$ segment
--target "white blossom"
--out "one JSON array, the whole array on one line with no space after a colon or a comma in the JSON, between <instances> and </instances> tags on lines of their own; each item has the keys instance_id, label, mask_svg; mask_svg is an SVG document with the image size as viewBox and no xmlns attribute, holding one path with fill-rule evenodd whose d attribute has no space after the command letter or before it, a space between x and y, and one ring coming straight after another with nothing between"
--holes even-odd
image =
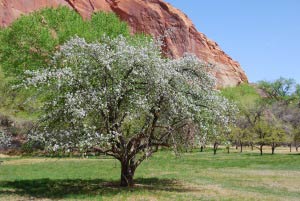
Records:
<instances>
[{"instance_id":1,"label":"white blossom","mask_svg":"<svg viewBox=\"0 0 300 201\"><path fill-rule=\"evenodd\" d=\"M0 131L0 147L8 147L10 146L12 141L11 137L6 134L5 133Z\"/></svg>"}]
</instances>

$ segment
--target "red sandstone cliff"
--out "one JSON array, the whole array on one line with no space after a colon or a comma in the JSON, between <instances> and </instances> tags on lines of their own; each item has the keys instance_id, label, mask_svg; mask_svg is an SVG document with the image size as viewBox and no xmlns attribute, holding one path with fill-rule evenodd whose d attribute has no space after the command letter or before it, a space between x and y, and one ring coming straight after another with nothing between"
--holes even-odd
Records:
<instances>
[{"instance_id":1,"label":"red sandstone cliff","mask_svg":"<svg viewBox=\"0 0 300 201\"><path fill-rule=\"evenodd\" d=\"M214 63L217 67L213 73L217 78L219 86L233 86L243 82L247 82L247 78L239 63L233 60L224 52L220 48L217 43L210 40L203 34L197 31L190 19L184 13L161 0L0 0L0 26L7 26L22 14L24 14L46 7L56 7L60 5L65 5L74 9L81 14L84 19L89 19L93 12L99 11L114 12L123 20L129 24L133 33L138 32L142 32L157 36L165 35L167 30L168 34L164 42L167 46L166 50L169 56L174 58L182 56L186 52L194 53L201 59L207 62Z\"/></svg>"}]
</instances>

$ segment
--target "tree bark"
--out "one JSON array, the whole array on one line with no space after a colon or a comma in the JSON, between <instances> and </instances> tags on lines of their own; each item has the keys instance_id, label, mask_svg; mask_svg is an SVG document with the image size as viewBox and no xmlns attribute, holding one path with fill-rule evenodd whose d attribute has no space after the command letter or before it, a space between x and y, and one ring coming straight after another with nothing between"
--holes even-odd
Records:
<instances>
[{"instance_id":1,"label":"tree bark","mask_svg":"<svg viewBox=\"0 0 300 201\"><path fill-rule=\"evenodd\" d=\"M263 145L260 145L260 155L263 155Z\"/></svg>"},{"instance_id":2,"label":"tree bark","mask_svg":"<svg viewBox=\"0 0 300 201\"><path fill-rule=\"evenodd\" d=\"M218 143L216 142L215 141L213 149L214 153L215 156L217 151L218 145Z\"/></svg>"},{"instance_id":3,"label":"tree bark","mask_svg":"<svg viewBox=\"0 0 300 201\"><path fill-rule=\"evenodd\" d=\"M243 150L243 145L241 141L240 143L240 151L242 154Z\"/></svg>"},{"instance_id":4,"label":"tree bark","mask_svg":"<svg viewBox=\"0 0 300 201\"><path fill-rule=\"evenodd\" d=\"M203 152L203 146L200 147L200 152Z\"/></svg>"},{"instance_id":5,"label":"tree bark","mask_svg":"<svg viewBox=\"0 0 300 201\"><path fill-rule=\"evenodd\" d=\"M292 144L289 144L290 152L292 152Z\"/></svg>"},{"instance_id":6,"label":"tree bark","mask_svg":"<svg viewBox=\"0 0 300 201\"><path fill-rule=\"evenodd\" d=\"M275 151L276 146L275 142L272 142L271 146L272 154L273 155Z\"/></svg>"},{"instance_id":7,"label":"tree bark","mask_svg":"<svg viewBox=\"0 0 300 201\"><path fill-rule=\"evenodd\" d=\"M132 166L128 160L123 160L125 161L121 161L121 181L120 186L123 187L132 187L134 184L133 179L135 171L135 167L133 165Z\"/></svg>"},{"instance_id":8,"label":"tree bark","mask_svg":"<svg viewBox=\"0 0 300 201\"><path fill-rule=\"evenodd\" d=\"M273 144L271 148L272 150L272 155L273 155L275 150L275 146Z\"/></svg>"},{"instance_id":9,"label":"tree bark","mask_svg":"<svg viewBox=\"0 0 300 201\"><path fill-rule=\"evenodd\" d=\"M214 155L216 155L217 149L214 148Z\"/></svg>"}]
</instances>

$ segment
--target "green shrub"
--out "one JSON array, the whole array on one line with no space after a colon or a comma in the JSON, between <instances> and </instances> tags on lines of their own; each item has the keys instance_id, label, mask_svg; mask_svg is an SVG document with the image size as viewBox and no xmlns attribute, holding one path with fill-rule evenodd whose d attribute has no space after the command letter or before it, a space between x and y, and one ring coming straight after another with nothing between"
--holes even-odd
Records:
<instances>
[{"instance_id":1,"label":"green shrub","mask_svg":"<svg viewBox=\"0 0 300 201\"><path fill-rule=\"evenodd\" d=\"M31 70L43 67L51 60L52 53L63 43L75 35L84 38L88 41L92 41L99 40L102 35L105 34L111 37L114 37L121 34L128 37L130 35L128 27L126 23L120 21L116 15L111 13L95 13L90 21L84 21L80 15L66 7L60 7L56 9L48 8L22 17L17 20L9 27L0 31L0 58L2 69L6 75L14 76L22 74L26 70Z\"/></svg>"},{"instance_id":2,"label":"green shrub","mask_svg":"<svg viewBox=\"0 0 300 201\"><path fill-rule=\"evenodd\" d=\"M44 145L38 142L30 141L27 142L23 144L22 143L21 150L23 154L30 154L36 151L39 151L44 149Z\"/></svg>"},{"instance_id":3,"label":"green shrub","mask_svg":"<svg viewBox=\"0 0 300 201\"><path fill-rule=\"evenodd\" d=\"M222 94L227 98L230 100L234 101L238 106L240 109L251 106L261 99L261 97L258 93L258 91L254 86L247 84L242 84L236 87L230 87L222 89Z\"/></svg>"}]
</instances>

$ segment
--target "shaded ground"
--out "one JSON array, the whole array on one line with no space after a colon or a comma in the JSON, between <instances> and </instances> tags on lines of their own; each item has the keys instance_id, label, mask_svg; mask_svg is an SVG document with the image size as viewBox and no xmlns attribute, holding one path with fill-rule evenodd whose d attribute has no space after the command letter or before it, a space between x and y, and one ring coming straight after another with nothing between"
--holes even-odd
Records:
<instances>
[{"instance_id":1,"label":"shaded ground","mask_svg":"<svg viewBox=\"0 0 300 201\"><path fill-rule=\"evenodd\" d=\"M58 180L44 179L22 180L10 181L6 181L0 182L0 185L5 189L15 189L13 190L1 190L0 193L10 196L14 195L23 196L34 198L45 198L58 199L63 198L67 195L84 195L93 196L97 195L106 196L112 197L120 193L126 193L144 191L155 191L159 190L169 192L185 192L190 191L190 189L186 189L181 185L174 180L161 179L155 178L144 178L146 179L137 178L135 187L131 188L120 188L118 182L112 182L99 179L84 180L80 179Z\"/></svg>"}]
</instances>

